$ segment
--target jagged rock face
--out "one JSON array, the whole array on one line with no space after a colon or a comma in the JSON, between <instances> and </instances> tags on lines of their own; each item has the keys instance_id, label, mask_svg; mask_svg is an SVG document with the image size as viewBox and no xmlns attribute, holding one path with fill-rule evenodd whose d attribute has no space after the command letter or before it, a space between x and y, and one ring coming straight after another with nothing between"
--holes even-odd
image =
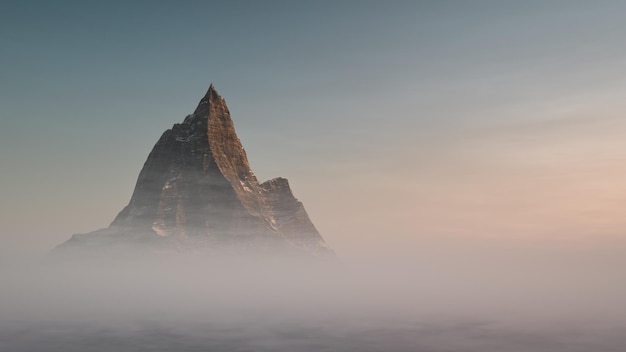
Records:
<instances>
[{"instance_id":1,"label":"jagged rock face","mask_svg":"<svg viewBox=\"0 0 626 352\"><path fill-rule=\"evenodd\" d=\"M193 114L163 133L151 152L140 173L130 202L116 217L109 228L82 235L76 235L60 246L76 246L88 242L122 242L129 238L145 238L153 242L176 244L177 248L216 248L226 245L253 248L271 248L275 247L300 249L313 253L324 253L330 251L310 220L302 204L295 199L286 179L278 178L259 184L249 165L245 151L237 135L228 108L212 84Z\"/></svg>"},{"instance_id":2,"label":"jagged rock face","mask_svg":"<svg viewBox=\"0 0 626 352\"><path fill-rule=\"evenodd\" d=\"M304 246L313 248L325 242L310 220L304 208L303 204L294 197L289 186L287 178L276 178L260 184L264 194L264 198L268 206L271 219L280 232L292 241Z\"/></svg>"}]
</instances>

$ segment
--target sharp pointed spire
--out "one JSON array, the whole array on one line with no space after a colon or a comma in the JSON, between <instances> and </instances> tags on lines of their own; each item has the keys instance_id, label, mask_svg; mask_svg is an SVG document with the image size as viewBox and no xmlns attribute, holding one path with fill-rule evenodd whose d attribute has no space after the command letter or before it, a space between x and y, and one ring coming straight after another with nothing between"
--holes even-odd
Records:
<instances>
[{"instance_id":1,"label":"sharp pointed spire","mask_svg":"<svg viewBox=\"0 0 626 352\"><path fill-rule=\"evenodd\" d=\"M208 90L204 96L200 101L194 113L195 114L200 112L207 107L212 104L224 104L225 102L217 92L212 82Z\"/></svg>"},{"instance_id":2,"label":"sharp pointed spire","mask_svg":"<svg viewBox=\"0 0 626 352\"><path fill-rule=\"evenodd\" d=\"M205 100L205 99L210 101L216 98L221 98L217 92L217 91L214 86L213 83L211 83L207 92L203 100Z\"/></svg>"}]
</instances>

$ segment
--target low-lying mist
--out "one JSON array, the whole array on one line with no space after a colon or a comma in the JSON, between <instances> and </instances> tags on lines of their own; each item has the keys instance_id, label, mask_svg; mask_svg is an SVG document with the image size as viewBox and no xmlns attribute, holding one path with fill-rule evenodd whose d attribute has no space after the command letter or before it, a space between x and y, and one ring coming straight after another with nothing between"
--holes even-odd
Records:
<instances>
[{"instance_id":1,"label":"low-lying mist","mask_svg":"<svg viewBox=\"0 0 626 352\"><path fill-rule=\"evenodd\" d=\"M621 270L624 258L619 250L590 252L491 248L485 247L457 249L421 249L408 256L388 259L341 257L336 260L253 257L207 258L201 255L176 255L157 258L90 263L84 259L51 265L44 261L30 265L5 265L0 271L0 351L356 351L525 351L621 351L626 343L626 315L622 312L626 286Z\"/></svg>"}]
</instances>

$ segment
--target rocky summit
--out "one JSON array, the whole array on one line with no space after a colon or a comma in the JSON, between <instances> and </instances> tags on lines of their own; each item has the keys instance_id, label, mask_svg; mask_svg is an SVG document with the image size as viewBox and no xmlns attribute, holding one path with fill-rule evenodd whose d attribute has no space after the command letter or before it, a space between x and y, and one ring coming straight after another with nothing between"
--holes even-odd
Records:
<instances>
[{"instance_id":1,"label":"rocky summit","mask_svg":"<svg viewBox=\"0 0 626 352\"><path fill-rule=\"evenodd\" d=\"M262 183L258 182L249 165L245 151L236 133L226 102L211 85L193 113L164 132L150 153L140 173L129 204L119 213L109 227L89 233L73 235L70 239L56 247L53 253L76 252L88 253L124 249L147 251L171 251L182 252L199 250L217 253L232 250L260 253L281 250L291 253L326 254L332 253L310 220L302 204L293 195L287 179L277 178Z\"/></svg>"}]
</instances>

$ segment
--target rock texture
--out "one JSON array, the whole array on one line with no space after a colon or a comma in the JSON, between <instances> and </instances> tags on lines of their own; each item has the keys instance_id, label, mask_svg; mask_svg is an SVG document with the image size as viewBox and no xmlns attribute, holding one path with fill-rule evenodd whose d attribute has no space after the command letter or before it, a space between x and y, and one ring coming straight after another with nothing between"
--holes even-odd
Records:
<instances>
[{"instance_id":1,"label":"rock texture","mask_svg":"<svg viewBox=\"0 0 626 352\"><path fill-rule=\"evenodd\" d=\"M117 216L108 228L81 235L76 235L57 247L56 251L69 249L124 247L133 246L145 250L154 248L184 250L204 249L220 251L227 247L257 251L283 249L319 254L332 253L310 220L302 204L293 195L286 179L278 178L259 184L249 165L245 151L235 131L227 105L212 85L191 116L187 116L184 121L165 131L149 155L140 173L130 202Z\"/></svg>"}]
</instances>

